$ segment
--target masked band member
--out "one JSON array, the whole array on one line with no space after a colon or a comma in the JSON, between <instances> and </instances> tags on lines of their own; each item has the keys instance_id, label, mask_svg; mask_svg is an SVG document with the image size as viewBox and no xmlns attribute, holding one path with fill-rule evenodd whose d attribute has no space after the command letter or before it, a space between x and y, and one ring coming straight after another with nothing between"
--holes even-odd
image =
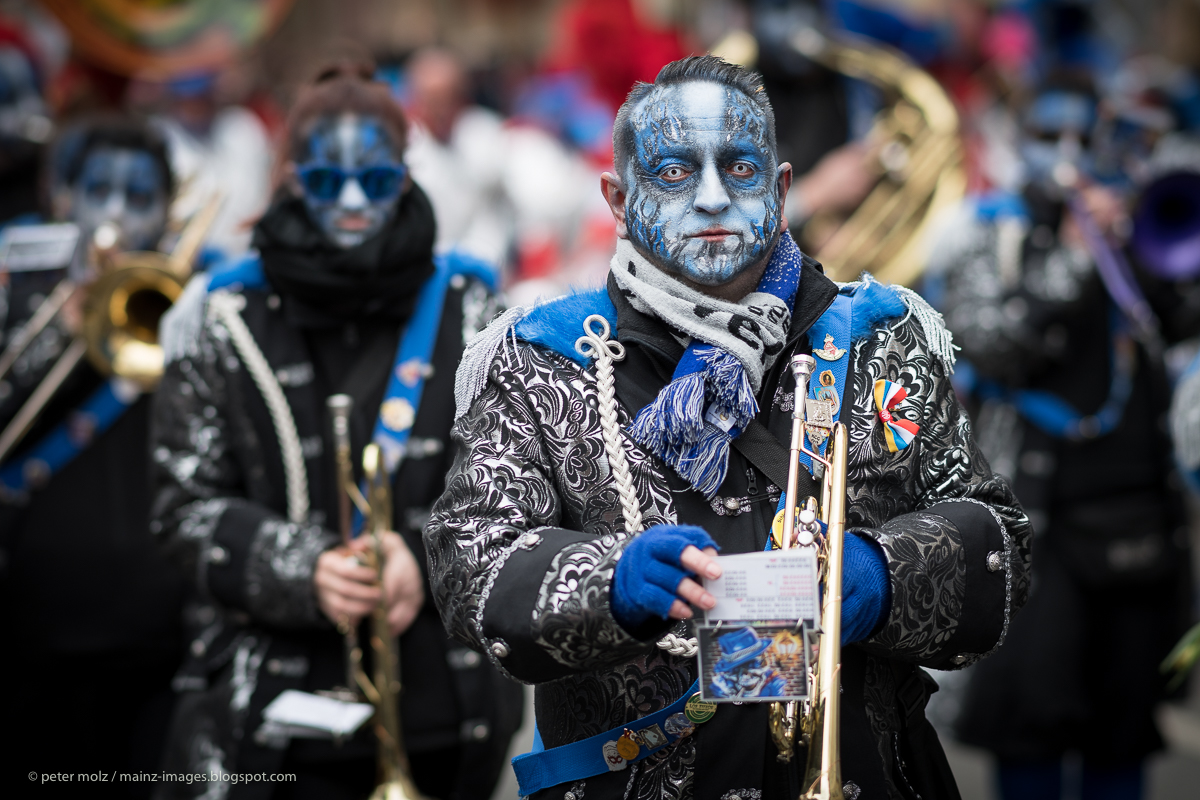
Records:
<instances>
[{"instance_id":1,"label":"masked band member","mask_svg":"<svg viewBox=\"0 0 1200 800\"><path fill-rule=\"evenodd\" d=\"M58 769L44 743L59 737L65 723L80 737L75 746L80 770L154 770L170 710L170 680L179 662L182 580L157 549L149 531L150 490L147 461L151 400L130 382L102 374L85 359L71 370L30 430L0 464L0 582L4 625L10 642L4 666L7 683L25 688L4 694L5 718L26 720L13 757L45 770ZM76 223L87 238L100 224L110 224L123 233L118 249L154 249L163 235L174 184L161 137L139 120L116 118L83 122L64 134L53 150L53 192L62 199L61 218ZM80 319L87 282L95 277L95 264L80 262L73 277L85 286L23 352L0 382L0 430L5 430L81 334ZM3 331L5 344L10 343L68 270L12 272L9 320Z\"/></svg>"},{"instance_id":2,"label":"masked band member","mask_svg":"<svg viewBox=\"0 0 1200 800\"><path fill-rule=\"evenodd\" d=\"M851 444L843 624L841 763L847 797L958 797L941 748L923 713L930 680L919 666L952 669L974 663L999 646L1010 618L1026 597L1029 525L1004 480L993 475L950 388L951 343L936 314L913 294L868 282L837 286L795 245L782 220L791 167L777 162L772 109L756 75L710 56L676 61L630 93L615 122L613 171L601 179L620 236L606 288L531 309L511 309L475 341L459 373L455 438L463 445L425 531L433 592L448 629L507 674L534 685L541 751L521 760L522 793L540 798L797 797L804 754L782 764L768 736L767 705L720 705L708 720L667 719L667 743L652 752L635 741L663 741L645 719L684 700L697 676L696 659L671 653L689 635L695 610L712 608L714 600L696 581L720 572L713 555L763 551L785 478L794 382L787 367L792 354L817 352L822 407L848 424ZM593 313L607 321L613 338L601 345L615 354L615 412L606 400L609 377L574 347ZM628 464L612 461L605 437L620 443ZM635 508L641 515L640 532L626 533Z\"/></svg>"},{"instance_id":3,"label":"masked band member","mask_svg":"<svg viewBox=\"0 0 1200 800\"><path fill-rule=\"evenodd\" d=\"M1167 678L1157 668L1189 623L1191 599L1187 521L1163 421L1171 399L1161 344L1197 333L1196 281L1158 279L1133 257L1136 272L1101 266L1101 258L1113 259L1113 233L1130 220L1121 195L1086 178L1096 163L1096 102L1086 87L1066 83L1044 87L1027 109L1022 153L1028 181L1021 193L984 196L969 204L940 248L933 268L949 326L974 368L980 442L1000 473L1010 477L1035 527L1034 590L1002 653L973 672L958 725L959 738L998 755L1000 793L1007 798L1056 798L1070 794L1063 779L1063 756L1072 750L1082 756L1082 797L1135 799L1143 794L1145 758L1164 746L1153 713L1165 696ZM1147 331L1130 303L1139 302L1155 319L1155 331Z\"/></svg>"},{"instance_id":4,"label":"masked band member","mask_svg":"<svg viewBox=\"0 0 1200 800\"><path fill-rule=\"evenodd\" d=\"M450 464L453 376L465 342L496 312L488 269L476 261L432 256L436 223L424 191L410 180L403 159L407 121L384 85L371 81L371 66L347 62L329 69L303 91L292 110L280 163L284 180L253 235L256 252L193 284L165 325L170 362L155 413L156 533L192 577L191 643L168 749L168 766L184 772L295 772L297 781L270 786L271 797L365 798L376 781L376 738L369 723L344 741L298 737L264 722L263 709L285 690L328 691L347 682L341 625L356 625L383 601L392 631L400 636L402 694L399 701L405 744L421 791L434 798L487 798L498 776L510 735L520 722L520 691L475 654L449 641L427 596L421 528ZM350 428L354 463L367 443L386 438L397 531L385 534L383 586L353 557L366 541L342 548L337 513L339 498L326 398L340 392L354 397ZM177 784L164 794L200 795L212 788ZM234 785L229 797L262 792L263 788Z\"/></svg>"}]
</instances>

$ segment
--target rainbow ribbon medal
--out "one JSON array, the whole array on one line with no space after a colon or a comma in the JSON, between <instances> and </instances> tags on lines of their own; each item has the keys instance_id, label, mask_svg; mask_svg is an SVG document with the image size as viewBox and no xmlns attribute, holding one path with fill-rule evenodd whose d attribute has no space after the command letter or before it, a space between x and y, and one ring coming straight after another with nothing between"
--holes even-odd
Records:
<instances>
[{"instance_id":1,"label":"rainbow ribbon medal","mask_svg":"<svg viewBox=\"0 0 1200 800\"><path fill-rule=\"evenodd\" d=\"M884 424L884 436L890 452L894 453L908 446L919 433L919 425L894 415L893 410L908 397L907 390L899 384L881 378L874 383L874 397L879 416Z\"/></svg>"}]
</instances>

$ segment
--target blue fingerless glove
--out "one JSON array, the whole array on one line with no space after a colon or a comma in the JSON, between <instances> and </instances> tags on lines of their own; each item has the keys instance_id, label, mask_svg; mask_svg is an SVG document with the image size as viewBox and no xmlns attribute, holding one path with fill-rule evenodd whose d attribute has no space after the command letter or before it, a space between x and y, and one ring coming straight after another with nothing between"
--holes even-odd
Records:
<instances>
[{"instance_id":1,"label":"blue fingerless glove","mask_svg":"<svg viewBox=\"0 0 1200 800\"><path fill-rule=\"evenodd\" d=\"M887 615L890 609L890 584L885 559L877 544L851 532L847 532L844 543L842 606L842 644L848 644L866 639Z\"/></svg>"},{"instance_id":2,"label":"blue fingerless glove","mask_svg":"<svg viewBox=\"0 0 1200 800\"><path fill-rule=\"evenodd\" d=\"M670 608L676 597L676 590L683 578L696 577L684 569L680 561L683 551L691 544L698 548L713 547L719 549L709 534L700 527L688 525L656 525L644 531L627 544L616 568L611 587L611 605L614 617L626 630L633 631L646 623L653 615L667 620Z\"/></svg>"}]
</instances>

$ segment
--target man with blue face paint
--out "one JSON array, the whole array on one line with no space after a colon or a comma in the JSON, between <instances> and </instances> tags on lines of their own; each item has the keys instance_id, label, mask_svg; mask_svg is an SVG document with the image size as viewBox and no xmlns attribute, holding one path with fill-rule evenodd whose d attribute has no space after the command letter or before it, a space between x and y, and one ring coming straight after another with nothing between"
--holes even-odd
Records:
<instances>
[{"instance_id":1,"label":"man with blue face paint","mask_svg":"<svg viewBox=\"0 0 1200 800\"><path fill-rule=\"evenodd\" d=\"M381 231L392 215L404 182L406 171L392 138L386 132L380 120L351 113L329 116L318 121L305 139L305 149L297 156L295 170L309 215L332 241L342 248L356 247Z\"/></svg>"},{"instance_id":2,"label":"man with blue face paint","mask_svg":"<svg viewBox=\"0 0 1200 800\"><path fill-rule=\"evenodd\" d=\"M62 719L73 718L81 740L78 757L82 770L155 770L168 721L172 679L181 659L182 577L162 555L150 531L149 450L151 396L100 372L85 359L72 369L25 438L0 465L0 606L11 637L5 649L15 655L0 667L5 682L22 681L29 691L4 693L0 714L29 721L11 754L37 770L55 769L44 743L55 738ZM162 137L145 122L128 116L86 119L63 131L50 151L48 183L59 220L75 222L88 239L100 224L109 223L121 231L116 247L154 249L165 231L167 206L174 188ZM41 332L0 381L0 430L5 429L78 337L83 291ZM8 274L8 317L0 313L0 330L7 345L69 269ZM72 276L84 284L96 274L84 255Z\"/></svg>"},{"instance_id":3,"label":"man with blue face paint","mask_svg":"<svg viewBox=\"0 0 1200 800\"><path fill-rule=\"evenodd\" d=\"M972 396L981 445L997 471L1010 478L1037 529L1036 592L1012 627L1006 648L971 674L955 729L959 739L996 755L998 794L1005 800L1055 800L1067 796L1135 800L1146 794L1146 762L1165 745L1156 721L1157 709L1171 695L1158 665L1193 621L1192 574L1186 512L1164 420L1173 394L1162 347L1197 335L1196 272L1155 274L1153 260L1139 261L1139 235L1172 215L1165 203L1133 225L1136 233L1126 245L1131 212L1118 189L1098 183L1104 131L1119 120L1096 120L1103 109L1088 84L1057 78L1040 89L1024 111L1023 165L1027 179L1019 191L972 197L952 219L928 274L951 328L973 368L962 385ZM1114 165L1139 164L1146 175L1196 171L1195 145L1171 152L1178 133L1148 160L1131 145L1107 152ZM1194 266L1196 257L1162 234L1159 246ZM1079 758L1077 778L1066 780L1066 754ZM1119 631L1112 640L1099 631Z\"/></svg>"},{"instance_id":4,"label":"man with blue face paint","mask_svg":"<svg viewBox=\"0 0 1200 800\"><path fill-rule=\"evenodd\" d=\"M327 692L347 684L343 631L358 628L359 642L370 642L370 627L362 622L382 603L399 644L403 738L416 784L427 798L488 798L495 786L510 737L520 721L521 692L477 656L447 638L432 604L425 601L424 551L419 532L450 465L454 370L466 341L497 312L491 268L456 254L434 257L436 224L430 203L403 163L408 121L385 85L372 80L371 65L350 60L333 65L302 91L289 117L274 200L252 234L255 251L197 278L164 322L164 343L169 359L155 413L156 527L169 551L185 563L207 563L189 587L204 613L188 617L194 644L182 669L192 682L180 695L166 755L170 771L206 772L217 758L222 772L295 772L295 784L275 784L272 797L361 800L376 782L376 734L369 723L341 741L315 738L265 719L263 710L285 691ZM354 398L348 426L356 471L367 443L380 445L392 486L394 530L382 534L383 580L358 560L368 543L365 536L342 542L333 436L325 401L337 393ZM166 793L173 797L201 796L207 788L178 784ZM235 717L228 715L230 691L245 695ZM232 664L255 664L249 684ZM231 786L230 799L248 788Z\"/></svg>"},{"instance_id":5,"label":"man with blue face paint","mask_svg":"<svg viewBox=\"0 0 1200 800\"><path fill-rule=\"evenodd\" d=\"M843 624L841 761L845 797L958 797L935 733L922 714L932 680L915 665L948 669L972 664L997 647L1011 614L1025 601L1030 527L1007 485L982 460L948 380L954 353L939 317L915 295L870 281L837 286L794 245L782 213L792 171L776 157L773 113L758 76L711 56L669 63L653 83L634 86L614 126L614 168L601 179L619 234L607 287L528 309L511 309L473 342L458 372L456 437L463 447L425 530L433 593L448 630L516 679L535 684L535 751L513 760L522 794L538 798L797 798L805 746L778 753L768 734L765 704L721 705L713 712L687 702L698 685L694 616L716 602L698 581L722 574L714 555L763 551L786 479L794 382L787 364L795 353L815 353L820 367L808 402L847 424L851 439Z\"/></svg>"}]
</instances>

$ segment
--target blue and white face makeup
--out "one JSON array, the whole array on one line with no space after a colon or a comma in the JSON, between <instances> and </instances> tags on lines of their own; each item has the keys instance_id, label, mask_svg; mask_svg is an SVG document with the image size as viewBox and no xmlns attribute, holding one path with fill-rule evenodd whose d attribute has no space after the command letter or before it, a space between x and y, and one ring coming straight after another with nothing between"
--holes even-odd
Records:
<instances>
[{"instance_id":1,"label":"blue and white face makeup","mask_svg":"<svg viewBox=\"0 0 1200 800\"><path fill-rule=\"evenodd\" d=\"M118 250L154 250L166 227L169 201L166 190L166 178L158 161L146 151L120 147L100 146L88 153L71 191L70 218L81 228L81 233L88 241L99 226L106 223L114 224L119 232Z\"/></svg>"},{"instance_id":2,"label":"blue and white face makeup","mask_svg":"<svg viewBox=\"0 0 1200 800\"><path fill-rule=\"evenodd\" d=\"M1038 185L1051 197L1060 197L1065 189L1072 188L1081 174L1092 172L1092 156L1083 143L1095 124L1095 104L1091 99L1075 93L1051 91L1037 97L1025 115L1025 128L1019 146L1027 181Z\"/></svg>"},{"instance_id":3,"label":"blue and white face makeup","mask_svg":"<svg viewBox=\"0 0 1200 800\"><path fill-rule=\"evenodd\" d=\"M627 192L625 208L628 237L638 250L660 268L705 286L721 286L764 259L770 252L780 232L781 210L776 156L768 138L768 120L757 105L737 89L705 80L654 88L630 113L633 143L621 176Z\"/></svg>"},{"instance_id":4,"label":"blue and white face makeup","mask_svg":"<svg viewBox=\"0 0 1200 800\"><path fill-rule=\"evenodd\" d=\"M407 176L397 144L381 121L374 117L348 113L318 119L307 136L307 152L296 161L296 172L308 213L316 225L339 247L350 248L357 246L381 231L396 210Z\"/></svg>"}]
</instances>

